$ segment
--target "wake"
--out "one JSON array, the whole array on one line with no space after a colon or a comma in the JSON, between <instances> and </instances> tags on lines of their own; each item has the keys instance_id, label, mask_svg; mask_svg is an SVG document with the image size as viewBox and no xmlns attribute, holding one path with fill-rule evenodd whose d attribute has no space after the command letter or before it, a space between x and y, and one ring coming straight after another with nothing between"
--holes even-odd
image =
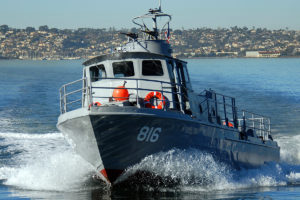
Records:
<instances>
[{"instance_id":1,"label":"wake","mask_svg":"<svg viewBox=\"0 0 300 200\"><path fill-rule=\"evenodd\" d=\"M148 156L139 163L126 169L125 173L117 180L120 182L124 181L133 175L144 171L149 172L146 177L168 177L169 183L176 182L176 188L185 191L197 191L233 190L245 188L279 186L300 184L300 135L288 137L279 137L276 139L281 147L281 163L270 163L260 168L247 170L235 170L223 163L216 161L211 154L194 149L181 150L173 149L167 152L162 152ZM0 133L0 154L3 155L0 159L0 179L4 180L3 184L25 189L34 190L67 191L76 191L89 189L94 186L91 182L91 177L95 173L95 169L76 154L60 133L37 134L21 133ZM159 184L159 189L162 190L169 186L163 184Z\"/></svg>"}]
</instances>

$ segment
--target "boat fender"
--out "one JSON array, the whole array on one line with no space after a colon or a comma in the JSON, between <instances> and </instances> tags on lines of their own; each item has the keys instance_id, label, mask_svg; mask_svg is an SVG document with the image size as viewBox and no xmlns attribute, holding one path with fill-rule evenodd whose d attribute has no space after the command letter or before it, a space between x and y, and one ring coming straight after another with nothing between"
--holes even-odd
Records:
<instances>
[{"instance_id":1,"label":"boat fender","mask_svg":"<svg viewBox=\"0 0 300 200\"><path fill-rule=\"evenodd\" d=\"M166 102L165 97L159 92L151 92L147 94L144 100L145 106L146 108L159 109L163 109L164 106L165 108ZM151 104L150 100L155 98L160 100L160 103L156 106Z\"/></svg>"},{"instance_id":2,"label":"boat fender","mask_svg":"<svg viewBox=\"0 0 300 200\"><path fill-rule=\"evenodd\" d=\"M127 83L125 80L123 86L120 86L114 89L112 97L113 97L115 101L124 101L129 99L129 93L127 89L125 88L125 84Z\"/></svg>"},{"instance_id":3,"label":"boat fender","mask_svg":"<svg viewBox=\"0 0 300 200\"><path fill-rule=\"evenodd\" d=\"M93 106L100 107L102 104L99 102L95 102L91 104L90 103L89 108L91 108Z\"/></svg>"}]
</instances>

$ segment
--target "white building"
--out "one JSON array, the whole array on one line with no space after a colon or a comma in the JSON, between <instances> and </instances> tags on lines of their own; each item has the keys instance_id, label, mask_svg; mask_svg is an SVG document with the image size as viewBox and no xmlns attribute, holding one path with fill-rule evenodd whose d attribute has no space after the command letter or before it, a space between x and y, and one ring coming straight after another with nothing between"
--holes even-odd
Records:
<instances>
[{"instance_id":1,"label":"white building","mask_svg":"<svg viewBox=\"0 0 300 200\"><path fill-rule=\"evenodd\" d=\"M279 57L281 55L279 51L246 51L246 57L259 58L270 58Z\"/></svg>"}]
</instances>

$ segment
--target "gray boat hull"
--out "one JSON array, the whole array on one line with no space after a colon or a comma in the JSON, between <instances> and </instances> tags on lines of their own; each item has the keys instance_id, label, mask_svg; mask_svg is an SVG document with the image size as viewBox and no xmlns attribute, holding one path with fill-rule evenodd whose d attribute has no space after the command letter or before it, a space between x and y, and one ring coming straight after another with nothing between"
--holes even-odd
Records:
<instances>
[{"instance_id":1,"label":"gray boat hull","mask_svg":"<svg viewBox=\"0 0 300 200\"><path fill-rule=\"evenodd\" d=\"M225 162L237 168L251 168L258 167L268 162L279 162L279 147L271 142L265 142L260 139L256 138L245 140L240 139L240 134L237 129L230 128L225 126L218 126L193 119L176 112L165 112L160 110L144 109L136 109L126 110L126 108L116 110L102 107L104 108L97 108L80 116L67 118L59 120L58 127L75 145L75 150L85 159L97 168L110 182L114 182L119 175L127 168L138 163L146 156L176 148L179 149L187 149L192 148L211 153L218 161Z\"/></svg>"}]
</instances>

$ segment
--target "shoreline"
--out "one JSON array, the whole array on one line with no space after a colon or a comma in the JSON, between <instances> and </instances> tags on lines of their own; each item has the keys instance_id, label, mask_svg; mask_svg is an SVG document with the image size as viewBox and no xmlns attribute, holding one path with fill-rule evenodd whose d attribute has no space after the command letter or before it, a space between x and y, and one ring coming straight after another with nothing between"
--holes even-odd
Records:
<instances>
[{"instance_id":1,"label":"shoreline","mask_svg":"<svg viewBox=\"0 0 300 200\"><path fill-rule=\"evenodd\" d=\"M192 59L190 60L197 59L285 59L289 58L290 59L296 58L300 58L300 56L289 56L271 57L236 57L228 56L225 56L221 57L179 57L176 59ZM92 58L76 58L72 59L68 58L64 59L27 59L9 58L0 58L0 61L10 60L27 61L57 61L62 60L60 61L73 60L87 60Z\"/></svg>"},{"instance_id":2,"label":"shoreline","mask_svg":"<svg viewBox=\"0 0 300 200\"><path fill-rule=\"evenodd\" d=\"M199 56L201 57L177 57L177 59L220 59L225 58L232 59L236 58L241 59L239 58L246 59L268 59L272 58L276 59L285 58L300 58L300 56L286 56L270 57L254 57L238 56L216 56L208 57L202 56L204 57Z\"/></svg>"}]
</instances>

